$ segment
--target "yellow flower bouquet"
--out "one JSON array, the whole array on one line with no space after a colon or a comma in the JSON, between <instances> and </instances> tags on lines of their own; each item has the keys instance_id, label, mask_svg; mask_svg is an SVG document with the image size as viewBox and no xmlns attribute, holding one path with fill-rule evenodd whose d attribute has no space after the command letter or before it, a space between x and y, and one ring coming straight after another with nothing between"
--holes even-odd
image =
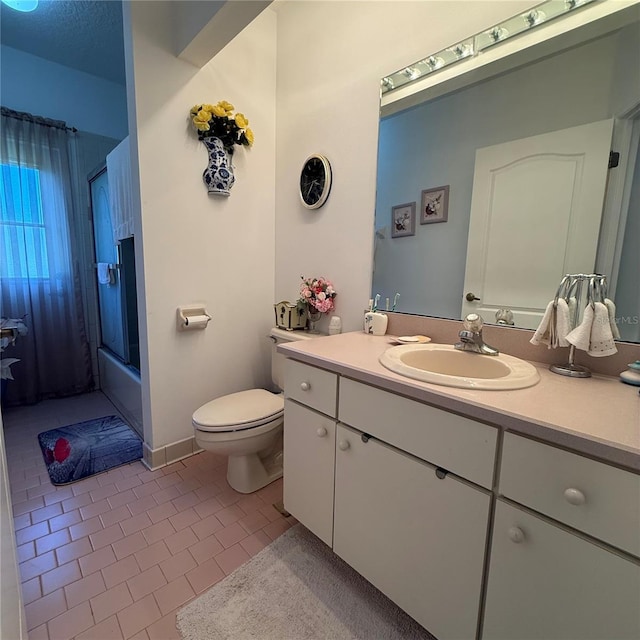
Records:
<instances>
[{"instance_id":1,"label":"yellow flower bouquet","mask_svg":"<svg viewBox=\"0 0 640 640\"><path fill-rule=\"evenodd\" d=\"M235 106L224 100L214 105L210 104L197 104L192 107L189 114L192 122L197 131L200 140L213 137L219 138L227 152L232 155L236 144L249 147L253 145L254 139L253 131L248 127L249 121L243 113L234 113Z\"/></svg>"}]
</instances>

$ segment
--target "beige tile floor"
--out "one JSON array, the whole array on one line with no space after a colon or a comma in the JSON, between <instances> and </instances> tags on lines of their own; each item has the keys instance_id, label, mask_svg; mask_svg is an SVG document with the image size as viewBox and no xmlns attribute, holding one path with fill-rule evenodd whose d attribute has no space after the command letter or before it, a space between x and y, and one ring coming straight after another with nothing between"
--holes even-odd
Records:
<instances>
[{"instance_id":1,"label":"beige tile floor","mask_svg":"<svg viewBox=\"0 0 640 640\"><path fill-rule=\"evenodd\" d=\"M25 610L30 640L119 640L124 639L149 640L178 638L174 615L183 605L231 573L296 522L292 517L284 518L272 505L282 499L282 479L249 496L237 493L226 482L226 459L204 452L153 472L136 462L61 488L51 485L36 437L39 432L96 417L118 413L104 395L98 392L72 398L42 402L35 406L3 409L3 420Z\"/></svg>"}]
</instances>

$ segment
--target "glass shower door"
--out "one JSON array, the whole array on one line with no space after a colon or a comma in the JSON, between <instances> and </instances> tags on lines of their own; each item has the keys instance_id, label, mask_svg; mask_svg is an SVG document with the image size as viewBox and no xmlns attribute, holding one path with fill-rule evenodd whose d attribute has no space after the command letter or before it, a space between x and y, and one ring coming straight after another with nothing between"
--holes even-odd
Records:
<instances>
[{"instance_id":1,"label":"glass shower door","mask_svg":"<svg viewBox=\"0 0 640 640\"><path fill-rule=\"evenodd\" d=\"M113 267L110 271L112 281L108 284L98 284L98 293L100 324L102 343L125 362L128 362L128 354L125 349L124 322L122 303L119 250L113 239L113 231L109 201L108 178L106 169L91 180L90 184L91 202L93 217L96 263L107 263ZM96 267L96 282L99 274Z\"/></svg>"}]
</instances>

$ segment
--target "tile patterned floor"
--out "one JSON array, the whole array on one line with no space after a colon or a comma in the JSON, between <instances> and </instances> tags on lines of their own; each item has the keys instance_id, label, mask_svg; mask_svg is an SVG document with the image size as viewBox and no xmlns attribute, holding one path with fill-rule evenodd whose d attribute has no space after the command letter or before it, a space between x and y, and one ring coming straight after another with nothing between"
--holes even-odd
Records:
<instances>
[{"instance_id":1,"label":"tile patterned floor","mask_svg":"<svg viewBox=\"0 0 640 640\"><path fill-rule=\"evenodd\" d=\"M105 396L97 392L73 398L47 401L34 406L3 410L3 417L20 571L30 640L168 640L179 637L175 625L176 610L236 569L296 522L293 517L285 518L271 506L282 497L282 480L248 496L236 492L226 483L226 458L203 452L152 473L138 461L64 487L54 487L50 482L36 437L38 432L117 412Z\"/></svg>"}]
</instances>

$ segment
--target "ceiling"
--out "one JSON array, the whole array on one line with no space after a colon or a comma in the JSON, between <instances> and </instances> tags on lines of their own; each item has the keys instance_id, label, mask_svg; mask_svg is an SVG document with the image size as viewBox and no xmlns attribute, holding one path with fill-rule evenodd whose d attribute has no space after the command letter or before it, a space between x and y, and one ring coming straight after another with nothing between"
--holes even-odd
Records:
<instances>
[{"instance_id":1,"label":"ceiling","mask_svg":"<svg viewBox=\"0 0 640 640\"><path fill-rule=\"evenodd\" d=\"M0 3L0 40L2 44L57 63L124 85L125 79L122 15L122 0L41 0L36 10L28 13L20 13Z\"/></svg>"}]
</instances>

